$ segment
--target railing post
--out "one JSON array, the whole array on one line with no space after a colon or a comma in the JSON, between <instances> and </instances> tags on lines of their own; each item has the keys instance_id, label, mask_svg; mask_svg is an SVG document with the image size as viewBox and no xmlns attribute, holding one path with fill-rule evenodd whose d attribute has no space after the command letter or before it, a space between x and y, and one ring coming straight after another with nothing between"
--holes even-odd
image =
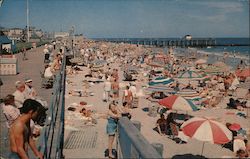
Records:
<instances>
[{"instance_id":1,"label":"railing post","mask_svg":"<svg viewBox=\"0 0 250 159\"><path fill-rule=\"evenodd\" d=\"M133 124L140 132L141 128L141 123L138 121L132 121Z\"/></svg>"},{"instance_id":2,"label":"railing post","mask_svg":"<svg viewBox=\"0 0 250 159\"><path fill-rule=\"evenodd\" d=\"M151 144L161 156L162 158L163 154L163 144L159 143L153 143Z\"/></svg>"}]
</instances>

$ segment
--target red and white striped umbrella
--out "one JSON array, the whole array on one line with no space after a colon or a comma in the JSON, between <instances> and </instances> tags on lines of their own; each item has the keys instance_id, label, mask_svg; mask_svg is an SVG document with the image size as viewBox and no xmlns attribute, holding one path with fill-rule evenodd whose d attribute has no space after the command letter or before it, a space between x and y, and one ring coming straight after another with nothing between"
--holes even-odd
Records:
<instances>
[{"instance_id":1,"label":"red and white striped umbrella","mask_svg":"<svg viewBox=\"0 0 250 159\"><path fill-rule=\"evenodd\" d=\"M183 123L181 127L184 134L192 138L194 138L201 141L206 141L217 144L223 144L227 143L232 140L232 132L223 124L214 120L214 119L202 117L194 117Z\"/></svg>"},{"instance_id":2,"label":"red and white striped umbrella","mask_svg":"<svg viewBox=\"0 0 250 159\"><path fill-rule=\"evenodd\" d=\"M197 111L198 109L195 104L191 101L180 96L174 95L167 97L162 99L158 102L159 104L165 106L167 108L175 110L190 111Z\"/></svg>"}]
</instances>

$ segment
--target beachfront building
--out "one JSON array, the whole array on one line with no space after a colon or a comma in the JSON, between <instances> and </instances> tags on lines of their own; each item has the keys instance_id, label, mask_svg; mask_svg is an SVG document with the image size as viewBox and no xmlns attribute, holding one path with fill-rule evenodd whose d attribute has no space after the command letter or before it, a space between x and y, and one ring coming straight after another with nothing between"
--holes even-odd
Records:
<instances>
[{"instance_id":1,"label":"beachfront building","mask_svg":"<svg viewBox=\"0 0 250 159\"><path fill-rule=\"evenodd\" d=\"M16 75L18 71L18 66L17 57L16 59L15 55L1 55L0 58L0 75Z\"/></svg>"},{"instance_id":2,"label":"beachfront building","mask_svg":"<svg viewBox=\"0 0 250 159\"><path fill-rule=\"evenodd\" d=\"M0 53L2 54L6 53L10 53L12 48L12 41L5 35L0 35Z\"/></svg>"},{"instance_id":3,"label":"beachfront building","mask_svg":"<svg viewBox=\"0 0 250 159\"><path fill-rule=\"evenodd\" d=\"M62 38L70 36L69 35L69 33L67 32L55 32L54 34L54 38Z\"/></svg>"},{"instance_id":4,"label":"beachfront building","mask_svg":"<svg viewBox=\"0 0 250 159\"><path fill-rule=\"evenodd\" d=\"M23 29L19 28L12 28L10 29L9 30L8 35L9 39L16 41L21 41L23 38L23 31L24 33Z\"/></svg>"},{"instance_id":5,"label":"beachfront building","mask_svg":"<svg viewBox=\"0 0 250 159\"><path fill-rule=\"evenodd\" d=\"M0 75L13 75L17 74L17 60L14 55L12 55L10 54L12 49L12 40L11 40L5 35L1 32L0 37Z\"/></svg>"}]
</instances>

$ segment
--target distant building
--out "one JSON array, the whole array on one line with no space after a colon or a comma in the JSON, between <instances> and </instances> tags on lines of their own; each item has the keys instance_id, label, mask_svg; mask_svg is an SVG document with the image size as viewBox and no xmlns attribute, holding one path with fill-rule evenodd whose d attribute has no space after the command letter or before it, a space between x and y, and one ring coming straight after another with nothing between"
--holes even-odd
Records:
<instances>
[{"instance_id":1,"label":"distant building","mask_svg":"<svg viewBox=\"0 0 250 159\"><path fill-rule=\"evenodd\" d=\"M35 30L35 34L40 38L43 36L43 32L40 28L39 30Z\"/></svg>"},{"instance_id":2,"label":"distant building","mask_svg":"<svg viewBox=\"0 0 250 159\"><path fill-rule=\"evenodd\" d=\"M19 28L13 28L9 29L9 36L12 35L22 35L23 33L23 29Z\"/></svg>"},{"instance_id":3,"label":"distant building","mask_svg":"<svg viewBox=\"0 0 250 159\"><path fill-rule=\"evenodd\" d=\"M1 35L0 38L0 52L1 54L6 53L10 53L12 48L12 41L5 35Z\"/></svg>"},{"instance_id":4,"label":"distant building","mask_svg":"<svg viewBox=\"0 0 250 159\"><path fill-rule=\"evenodd\" d=\"M186 40L191 40L192 38L192 36L190 35L185 35L184 38Z\"/></svg>"},{"instance_id":5,"label":"distant building","mask_svg":"<svg viewBox=\"0 0 250 159\"><path fill-rule=\"evenodd\" d=\"M70 36L69 35L69 33L67 32L55 32L54 34L54 38L62 38Z\"/></svg>"},{"instance_id":6,"label":"distant building","mask_svg":"<svg viewBox=\"0 0 250 159\"><path fill-rule=\"evenodd\" d=\"M11 28L10 30L9 28L8 36L10 40L18 41L22 41L20 40L23 39L23 34L24 30L20 28Z\"/></svg>"}]
</instances>

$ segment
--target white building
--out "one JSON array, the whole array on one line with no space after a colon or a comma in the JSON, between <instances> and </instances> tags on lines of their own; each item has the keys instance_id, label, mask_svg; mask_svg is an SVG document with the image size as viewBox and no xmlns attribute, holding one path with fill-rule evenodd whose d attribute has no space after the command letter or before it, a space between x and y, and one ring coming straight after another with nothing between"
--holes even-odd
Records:
<instances>
[{"instance_id":1,"label":"white building","mask_svg":"<svg viewBox=\"0 0 250 159\"><path fill-rule=\"evenodd\" d=\"M54 34L54 38L62 38L70 36L69 35L69 33L67 32L55 32Z\"/></svg>"}]
</instances>

